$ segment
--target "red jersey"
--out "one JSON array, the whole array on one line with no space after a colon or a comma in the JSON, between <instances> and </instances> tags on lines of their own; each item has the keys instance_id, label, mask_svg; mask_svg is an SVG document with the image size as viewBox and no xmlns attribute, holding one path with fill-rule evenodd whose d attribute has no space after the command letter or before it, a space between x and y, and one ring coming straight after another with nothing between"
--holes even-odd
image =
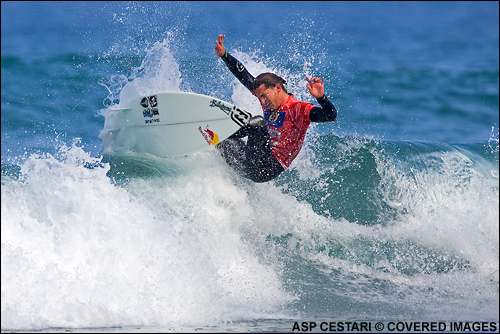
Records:
<instances>
[{"instance_id":1,"label":"red jersey","mask_svg":"<svg viewBox=\"0 0 500 334\"><path fill-rule=\"evenodd\" d=\"M311 122L309 114L314 105L307 102L303 102L296 100L291 94L288 99L279 107L277 111L268 110L264 112L264 116L270 136L273 156L280 162L284 169L287 169L298 154L302 147L305 138L306 132Z\"/></svg>"}]
</instances>

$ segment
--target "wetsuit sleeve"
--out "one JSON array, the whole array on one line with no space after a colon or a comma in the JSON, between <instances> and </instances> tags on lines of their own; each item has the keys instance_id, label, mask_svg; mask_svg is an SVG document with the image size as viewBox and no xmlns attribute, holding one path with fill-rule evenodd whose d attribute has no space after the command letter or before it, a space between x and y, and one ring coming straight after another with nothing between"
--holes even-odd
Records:
<instances>
[{"instance_id":1,"label":"wetsuit sleeve","mask_svg":"<svg viewBox=\"0 0 500 334\"><path fill-rule=\"evenodd\" d=\"M253 83L255 79L241 63L235 58L227 52L221 58L224 62L228 68L233 74L248 90L253 91Z\"/></svg>"},{"instance_id":2,"label":"wetsuit sleeve","mask_svg":"<svg viewBox=\"0 0 500 334\"><path fill-rule=\"evenodd\" d=\"M332 103L328 99L324 94L323 97L317 99L317 101L322 107L316 107L312 108L310 112L309 117L312 122L328 122L335 121L338 113L336 109Z\"/></svg>"}]
</instances>

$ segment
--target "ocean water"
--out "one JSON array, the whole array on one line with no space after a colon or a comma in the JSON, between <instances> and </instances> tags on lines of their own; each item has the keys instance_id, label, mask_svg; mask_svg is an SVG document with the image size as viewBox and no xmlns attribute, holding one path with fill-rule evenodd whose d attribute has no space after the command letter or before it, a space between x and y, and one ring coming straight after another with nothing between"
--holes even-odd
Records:
<instances>
[{"instance_id":1,"label":"ocean water","mask_svg":"<svg viewBox=\"0 0 500 334\"><path fill-rule=\"evenodd\" d=\"M499 2L37 2L1 2L1 171L1 331L92 331L105 332L226 331L233 332L292 331L295 322L396 322L425 321L497 323L499 317ZM100 136L109 107L119 104L123 87L134 87L141 92L188 91L221 98L256 114L261 112L257 100L236 81L213 52L218 34L226 34L225 45L254 75L273 70L289 81L289 89L297 98L314 103L305 86L305 75L326 77L326 92L339 111L337 122L311 125L302 151L287 171L270 183L255 184L236 175L213 149L178 158L165 159L128 152L103 152Z\"/></svg>"}]
</instances>

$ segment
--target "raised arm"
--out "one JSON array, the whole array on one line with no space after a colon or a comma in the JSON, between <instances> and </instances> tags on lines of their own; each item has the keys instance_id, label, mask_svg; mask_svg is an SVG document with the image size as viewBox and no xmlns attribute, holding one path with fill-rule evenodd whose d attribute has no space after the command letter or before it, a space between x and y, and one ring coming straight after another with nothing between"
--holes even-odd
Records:
<instances>
[{"instance_id":1,"label":"raised arm","mask_svg":"<svg viewBox=\"0 0 500 334\"><path fill-rule=\"evenodd\" d=\"M215 51L216 55L220 57L224 62L228 68L233 74L249 91L253 91L253 83L255 79L239 61L228 53L223 45L224 35L219 35L217 42L216 40Z\"/></svg>"},{"instance_id":2,"label":"raised arm","mask_svg":"<svg viewBox=\"0 0 500 334\"><path fill-rule=\"evenodd\" d=\"M332 103L328 99L324 93L324 78L321 79L317 78L313 78L309 79L306 75L306 79L308 83L307 87L311 95L316 98L317 102L322 106L320 107L315 107L310 111L309 117L312 122L326 122L335 121L338 113L336 109Z\"/></svg>"}]
</instances>

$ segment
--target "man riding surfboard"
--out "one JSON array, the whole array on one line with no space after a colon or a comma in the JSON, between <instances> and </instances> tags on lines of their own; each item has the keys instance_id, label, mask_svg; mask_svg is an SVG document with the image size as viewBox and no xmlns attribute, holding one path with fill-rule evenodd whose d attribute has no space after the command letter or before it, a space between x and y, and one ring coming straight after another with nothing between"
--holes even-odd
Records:
<instances>
[{"instance_id":1,"label":"man riding surfboard","mask_svg":"<svg viewBox=\"0 0 500 334\"><path fill-rule=\"evenodd\" d=\"M285 80L273 73L263 73L254 78L241 63L227 52L223 44L224 35L219 35L215 48L215 52L224 62L228 68L238 80L258 98L263 110L263 116L255 116L236 133L216 146L227 163L245 177L255 182L266 182L275 178L288 168L302 148L307 129L311 122L326 122L335 121L337 117L337 110L324 94L324 79L305 77L308 83L307 87L311 95L316 98L321 107L315 106L310 103L296 100L293 95L287 92ZM249 137L246 143L240 138Z\"/></svg>"}]
</instances>

